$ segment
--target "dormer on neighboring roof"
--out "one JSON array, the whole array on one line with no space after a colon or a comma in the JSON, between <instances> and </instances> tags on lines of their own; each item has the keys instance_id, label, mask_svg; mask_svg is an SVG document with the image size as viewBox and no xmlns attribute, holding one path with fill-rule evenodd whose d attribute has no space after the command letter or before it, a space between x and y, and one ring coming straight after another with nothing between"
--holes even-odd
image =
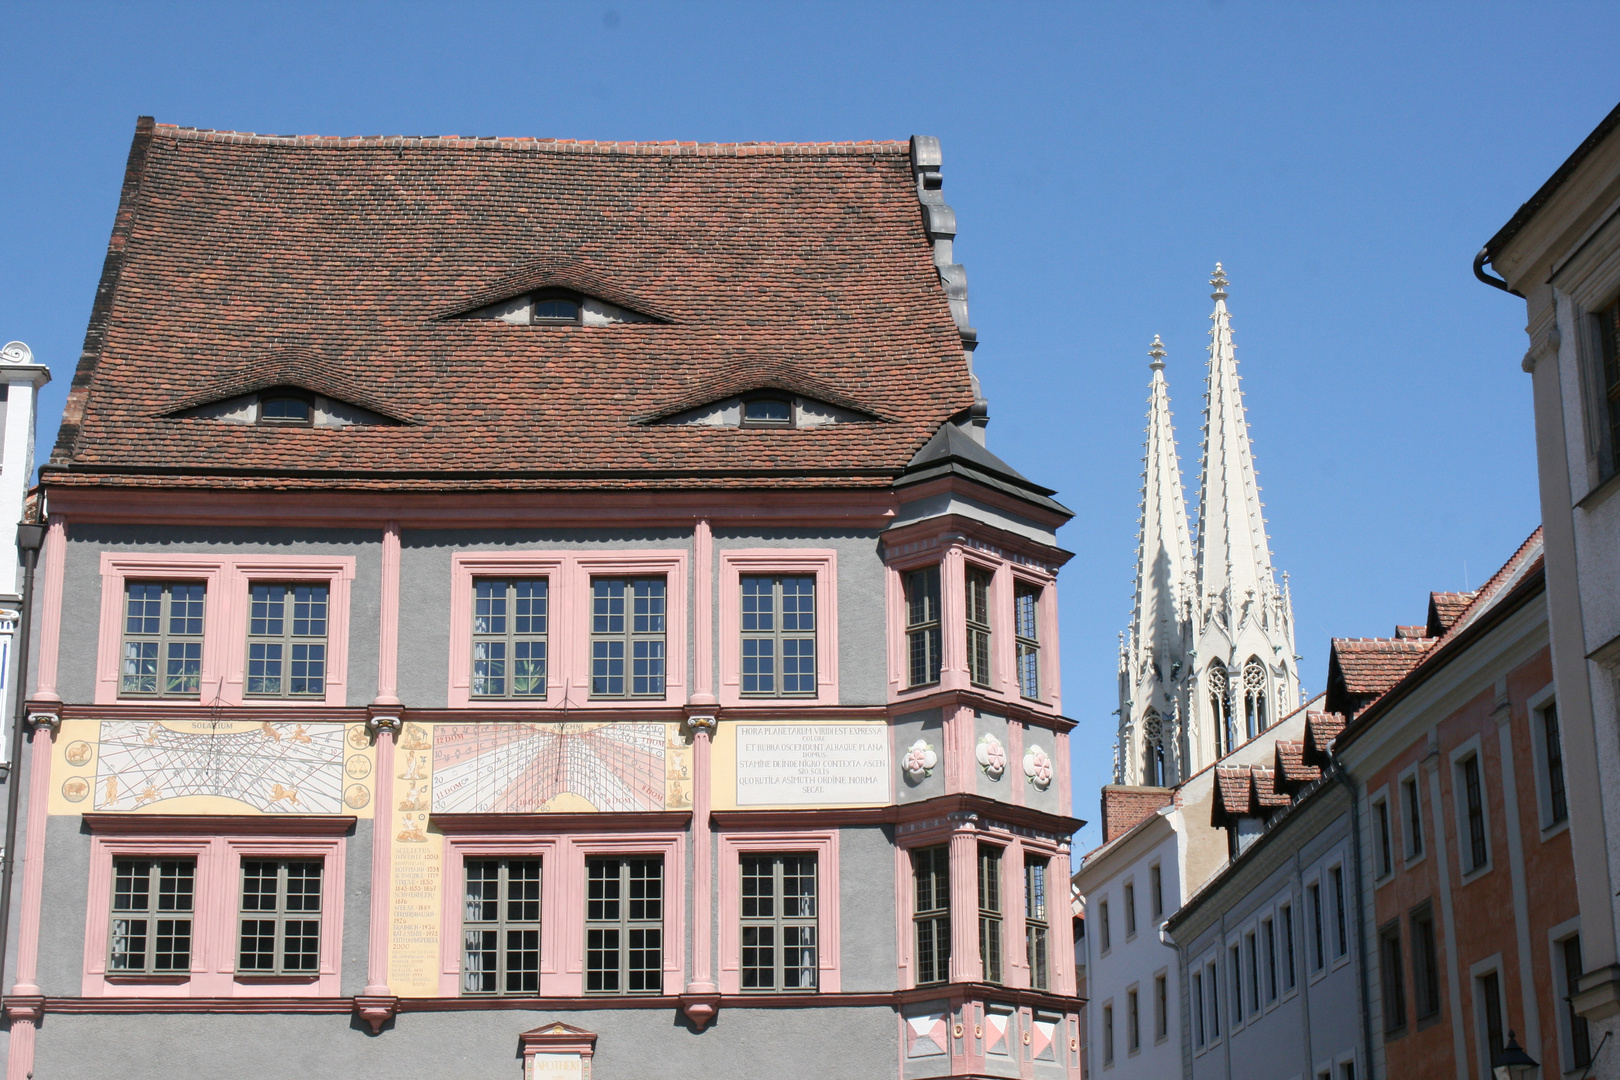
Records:
<instances>
[{"instance_id":1,"label":"dormer on neighboring roof","mask_svg":"<svg viewBox=\"0 0 1620 1080\"><path fill-rule=\"evenodd\" d=\"M651 305L624 292L582 263L572 262L560 264L542 263L528 265L498 280L436 318L441 319L497 320L514 325L545 326L609 326L619 324L668 322L667 318L651 310Z\"/></svg>"},{"instance_id":2,"label":"dormer on neighboring roof","mask_svg":"<svg viewBox=\"0 0 1620 1080\"><path fill-rule=\"evenodd\" d=\"M789 361L739 361L674 397L652 412L637 419L636 424L746 428L816 428L831 425L883 420L874 410Z\"/></svg>"},{"instance_id":3,"label":"dormer on neighboring roof","mask_svg":"<svg viewBox=\"0 0 1620 1080\"><path fill-rule=\"evenodd\" d=\"M1427 619L1426 636L1432 638L1443 636L1461 617L1478 594L1474 592L1431 592Z\"/></svg>"},{"instance_id":4,"label":"dormer on neighboring roof","mask_svg":"<svg viewBox=\"0 0 1620 1080\"><path fill-rule=\"evenodd\" d=\"M1351 638L1331 640L1326 704L1329 710L1351 718L1398 682L1420 662L1435 642L1427 638L1413 640L1405 638L1377 639Z\"/></svg>"},{"instance_id":5,"label":"dormer on neighboring roof","mask_svg":"<svg viewBox=\"0 0 1620 1080\"><path fill-rule=\"evenodd\" d=\"M361 426L397 426L411 421L347 377L343 369L316 350L301 346L275 348L251 357L241 366L156 414L174 419L223 421L227 423L271 427L342 428Z\"/></svg>"}]
</instances>

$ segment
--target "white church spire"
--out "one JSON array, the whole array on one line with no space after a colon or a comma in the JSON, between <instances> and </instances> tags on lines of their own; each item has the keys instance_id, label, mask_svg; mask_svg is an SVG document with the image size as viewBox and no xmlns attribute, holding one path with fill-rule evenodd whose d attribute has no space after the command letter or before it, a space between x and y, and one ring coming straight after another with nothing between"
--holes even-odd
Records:
<instances>
[{"instance_id":1,"label":"white church spire","mask_svg":"<svg viewBox=\"0 0 1620 1080\"><path fill-rule=\"evenodd\" d=\"M1298 704L1298 680L1293 653L1292 611L1288 596L1276 586L1226 304L1228 280L1219 262L1211 279L1215 301L1207 382L1204 442L1200 473L1196 566L1196 622L1200 691L1194 695L1196 712L1203 718L1194 737L1204 748L1194 754L1199 768L1271 724Z\"/></svg>"},{"instance_id":2,"label":"white church spire","mask_svg":"<svg viewBox=\"0 0 1620 1080\"><path fill-rule=\"evenodd\" d=\"M1129 640L1122 646L1120 681L1120 752L1116 767L1118 783L1158 785L1175 782L1182 758L1176 733L1184 711L1181 691L1191 640L1188 613L1194 566L1184 494L1164 372L1165 351L1157 334L1149 351L1151 374L1143 467L1134 602Z\"/></svg>"}]
</instances>

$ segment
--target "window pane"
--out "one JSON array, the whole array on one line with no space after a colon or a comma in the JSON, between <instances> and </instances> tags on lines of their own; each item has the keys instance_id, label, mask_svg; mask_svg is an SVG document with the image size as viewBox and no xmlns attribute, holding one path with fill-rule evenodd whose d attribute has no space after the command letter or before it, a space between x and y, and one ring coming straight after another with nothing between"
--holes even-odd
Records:
<instances>
[{"instance_id":1,"label":"window pane","mask_svg":"<svg viewBox=\"0 0 1620 1080\"><path fill-rule=\"evenodd\" d=\"M744 420L751 422L787 424L791 421L791 407L789 402L782 399L764 398L749 401L744 404Z\"/></svg>"},{"instance_id":2,"label":"window pane","mask_svg":"<svg viewBox=\"0 0 1620 1080\"><path fill-rule=\"evenodd\" d=\"M537 299L534 303L532 318L537 321L572 322L578 320L579 305L571 299L559 298Z\"/></svg>"},{"instance_id":3,"label":"window pane","mask_svg":"<svg viewBox=\"0 0 1620 1080\"><path fill-rule=\"evenodd\" d=\"M773 578L748 576L741 578L742 630L746 632L762 632L775 630Z\"/></svg>"},{"instance_id":4,"label":"window pane","mask_svg":"<svg viewBox=\"0 0 1620 1080\"><path fill-rule=\"evenodd\" d=\"M507 581L477 580L475 585L473 633L478 634L502 634L506 633L507 611Z\"/></svg>"},{"instance_id":5,"label":"window pane","mask_svg":"<svg viewBox=\"0 0 1620 1080\"><path fill-rule=\"evenodd\" d=\"M158 634L161 623L162 584L155 583L129 582L127 586L127 611L125 632L132 634Z\"/></svg>"}]
</instances>

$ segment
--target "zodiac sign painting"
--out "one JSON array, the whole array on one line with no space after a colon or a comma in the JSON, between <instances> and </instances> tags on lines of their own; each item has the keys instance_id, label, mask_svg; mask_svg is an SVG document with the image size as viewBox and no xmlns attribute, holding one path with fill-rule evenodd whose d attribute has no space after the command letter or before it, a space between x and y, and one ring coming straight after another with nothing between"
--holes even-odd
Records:
<instances>
[{"instance_id":1,"label":"zodiac sign painting","mask_svg":"<svg viewBox=\"0 0 1620 1080\"><path fill-rule=\"evenodd\" d=\"M217 730L176 730L159 723L140 721L101 721L93 802L97 811L128 811L187 796L211 796L233 800L265 813L341 813L344 807L344 727L336 724L219 724Z\"/></svg>"}]
</instances>

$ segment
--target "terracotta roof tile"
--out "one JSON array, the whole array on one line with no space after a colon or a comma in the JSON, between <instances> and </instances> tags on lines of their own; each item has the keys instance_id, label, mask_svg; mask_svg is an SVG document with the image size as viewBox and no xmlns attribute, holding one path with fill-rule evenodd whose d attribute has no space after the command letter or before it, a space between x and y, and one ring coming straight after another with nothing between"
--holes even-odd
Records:
<instances>
[{"instance_id":1,"label":"terracotta roof tile","mask_svg":"<svg viewBox=\"0 0 1620 1080\"><path fill-rule=\"evenodd\" d=\"M1428 623L1425 636L1438 637L1442 635L1453 626L1476 596L1477 592L1431 592L1429 610Z\"/></svg>"},{"instance_id":2,"label":"terracotta roof tile","mask_svg":"<svg viewBox=\"0 0 1620 1080\"><path fill-rule=\"evenodd\" d=\"M1382 693L1414 667L1434 642L1430 639L1413 640L1352 638L1332 640L1332 655L1344 680L1345 690L1354 695Z\"/></svg>"},{"instance_id":3,"label":"terracotta roof tile","mask_svg":"<svg viewBox=\"0 0 1620 1080\"><path fill-rule=\"evenodd\" d=\"M1291 797L1288 793L1278 790L1274 770L1260 766L1250 766L1256 805L1263 810L1285 807L1291 803Z\"/></svg>"},{"instance_id":4,"label":"terracotta roof tile","mask_svg":"<svg viewBox=\"0 0 1620 1080\"><path fill-rule=\"evenodd\" d=\"M1247 767L1218 767L1215 776L1215 812L1217 817L1233 817L1249 815L1251 811L1251 801L1252 781Z\"/></svg>"},{"instance_id":5,"label":"terracotta roof tile","mask_svg":"<svg viewBox=\"0 0 1620 1080\"><path fill-rule=\"evenodd\" d=\"M1325 763L1333 742L1346 726L1347 720L1342 714L1331 712L1308 712L1306 718L1306 728L1304 744L1304 759L1319 764Z\"/></svg>"},{"instance_id":6,"label":"terracotta roof tile","mask_svg":"<svg viewBox=\"0 0 1620 1080\"><path fill-rule=\"evenodd\" d=\"M102 300L66 411L51 484L72 483L81 471L101 483L175 482L227 462L208 483L232 486L741 486L860 486L888 484L945 421L974 401L962 346L925 230L906 142L799 144L600 143L533 139L275 137L159 126L139 130L110 251L116 287ZM405 424L328 429L268 428L167 415L207 396L295 376ZM875 413L882 419L801 429L747 429L634 423L660 410L748 389L755 379ZM528 326L438 316L540 281L562 282L666 321L605 326Z\"/></svg>"}]
</instances>

